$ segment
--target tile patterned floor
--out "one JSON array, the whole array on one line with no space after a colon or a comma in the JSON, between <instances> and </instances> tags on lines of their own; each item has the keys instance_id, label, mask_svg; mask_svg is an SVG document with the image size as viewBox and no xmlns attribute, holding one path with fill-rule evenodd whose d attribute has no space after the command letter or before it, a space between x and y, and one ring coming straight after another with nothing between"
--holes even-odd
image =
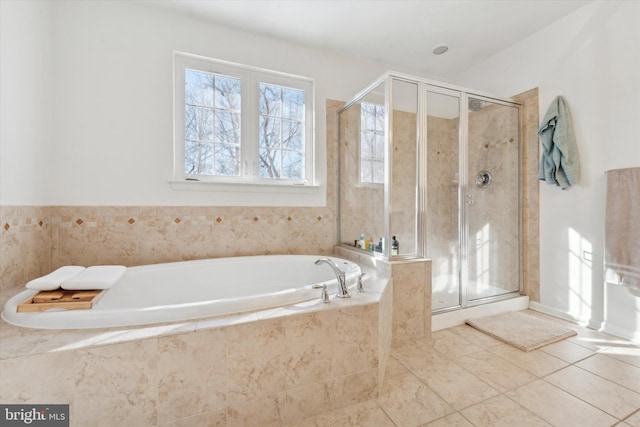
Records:
<instances>
[{"instance_id":1,"label":"tile patterned floor","mask_svg":"<svg viewBox=\"0 0 640 427\"><path fill-rule=\"evenodd\" d=\"M530 313L563 323L577 331L578 335L528 353L523 352L465 325L435 332L431 339L421 339L393 349L380 396L376 399L327 413L300 423L295 427L327 426L456 427L482 426L495 427L547 426L570 427L605 426L640 427L640 347L620 339L530 311Z\"/></svg>"}]
</instances>

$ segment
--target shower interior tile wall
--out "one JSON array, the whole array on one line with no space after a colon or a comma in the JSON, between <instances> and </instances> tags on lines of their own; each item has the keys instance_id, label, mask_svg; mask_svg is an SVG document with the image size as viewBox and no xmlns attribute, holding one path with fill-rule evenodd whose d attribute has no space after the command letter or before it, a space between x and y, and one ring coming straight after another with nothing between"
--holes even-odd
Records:
<instances>
[{"instance_id":1,"label":"shower interior tile wall","mask_svg":"<svg viewBox=\"0 0 640 427\"><path fill-rule=\"evenodd\" d=\"M393 153L392 186L393 190L391 197L390 228L402 246L406 248L407 253L413 253L410 249L416 247L416 232L415 225L416 221L417 149L416 145L417 137L416 131L417 127L417 114L395 110L393 114Z\"/></svg>"},{"instance_id":2,"label":"shower interior tile wall","mask_svg":"<svg viewBox=\"0 0 640 427\"><path fill-rule=\"evenodd\" d=\"M446 289L450 281L450 277L458 271L459 267L457 257L450 255L456 253L458 242L458 161L459 154L458 131L458 119L449 119L432 116L428 116L427 123L427 138L429 142L427 146L427 177L430 191L427 197L427 208L428 214L426 224L426 236L430 250L434 254L443 254L444 256L432 256L432 268L436 273L432 279L432 285L434 289ZM449 236L448 240L443 236Z\"/></svg>"},{"instance_id":3,"label":"shower interior tile wall","mask_svg":"<svg viewBox=\"0 0 640 427\"><path fill-rule=\"evenodd\" d=\"M474 193L474 207L468 216L469 244L468 262L472 266L478 266L490 259L491 265L483 266L485 271L499 271L503 287L519 283L518 270L508 266L518 266L519 249L518 244L518 222L513 219L518 217L517 203L519 178L512 174L518 170L518 120L510 120L514 110L497 105L489 105L478 111L471 112L468 117L468 146L467 153L469 169L468 183L470 194ZM427 239L434 236L429 242L430 254L434 264L434 289L447 289L458 270L457 258L451 255L457 253L458 237L458 191L460 186L458 169L459 161L458 133L459 121L457 117L451 119L429 116L427 124L428 136L427 170L429 186L427 225ZM480 189L474 186L475 173L487 169L493 176L492 186ZM498 251L497 245L511 245L508 250ZM482 278L484 282L490 282L486 277L474 277L474 282ZM501 253L500 258L489 254ZM439 258L433 254L445 254Z\"/></svg>"},{"instance_id":4,"label":"shower interior tile wall","mask_svg":"<svg viewBox=\"0 0 640 427\"><path fill-rule=\"evenodd\" d=\"M359 164L360 154L359 150L360 112L359 105L355 105L343 112L341 117L340 130L343 135L343 173L341 181L343 211L351 213L341 218L341 242L350 245L363 233L366 238L373 237L375 243L384 235L384 193L382 184L361 184L359 177L360 169ZM416 114L402 111L393 111L393 168L392 177L394 190L392 194L390 220L391 231L405 248L414 248L416 243L415 223L416 205Z\"/></svg>"},{"instance_id":5,"label":"shower interior tile wall","mask_svg":"<svg viewBox=\"0 0 640 427\"><path fill-rule=\"evenodd\" d=\"M340 220L340 238L342 244L352 244L364 233L366 238L372 237L376 240L384 234L384 192L381 184L360 184L360 143L360 116L361 110L357 104L345 111L341 113L340 128L340 134L344 145L340 147L342 155L340 159L342 165L340 202L342 211L350 214L343 214Z\"/></svg>"}]
</instances>

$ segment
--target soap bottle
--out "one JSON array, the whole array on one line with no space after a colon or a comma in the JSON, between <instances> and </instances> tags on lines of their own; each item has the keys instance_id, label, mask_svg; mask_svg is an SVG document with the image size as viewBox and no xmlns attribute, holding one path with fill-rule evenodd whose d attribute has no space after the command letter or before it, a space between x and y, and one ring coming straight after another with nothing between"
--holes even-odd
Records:
<instances>
[{"instance_id":1,"label":"soap bottle","mask_svg":"<svg viewBox=\"0 0 640 427\"><path fill-rule=\"evenodd\" d=\"M372 236L370 236L369 241L368 247L368 251L373 252L375 251L375 244Z\"/></svg>"},{"instance_id":2,"label":"soap bottle","mask_svg":"<svg viewBox=\"0 0 640 427\"><path fill-rule=\"evenodd\" d=\"M393 236L392 238L391 249L391 255L394 256L398 256L399 254L399 243L397 239L396 241L396 236Z\"/></svg>"},{"instance_id":3,"label":"soap bottle","mask_svg":"<svg viewBox=\"0 0 640 427\"><path fill-rule=\"evenodd\" d=\"M361 234L360 237L359 244L359 248L363 249L367 249L365 247L365 243L364 234Z\"/></svg>"}]
</instances>

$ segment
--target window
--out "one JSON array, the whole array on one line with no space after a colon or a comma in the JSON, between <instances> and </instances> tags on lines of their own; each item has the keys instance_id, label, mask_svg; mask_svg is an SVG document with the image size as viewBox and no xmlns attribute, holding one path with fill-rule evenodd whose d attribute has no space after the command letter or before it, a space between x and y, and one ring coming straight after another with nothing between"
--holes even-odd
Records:
<instances>
[{"instance_id":1,"label":"window","mask_svg":"<svg viewBox=\"0 0 640 427\"><path fill-rule=\"evenodd\" d=\"M184 166L186 175L202 176L240 176L241 110L241 82L238 78L194 70L185 69L184 127L185 161Z\"/></svg>"},{"instance_id":2,"label":"window","mask_svg":"<svg viewBox=\"0 0 640 427\"><path fill-rule=\"evenodd\" d=\"M364 184L384 184L385 132L384 128L385 122L385 115L384 106L376 104L366 103L361 103L361 110L360 154L360 182Z\"/></svg>"},{"instance_id":3,"label":"window","mask_svg":"<svg viewBox=\"0 0 640 427\"><path fill-rule=\"evenodd\" d=\"M304 114L304 91L290 88L261 83L259 83L259 107L260 176L264 178L283 179L301 179L305 177L304 159L305 155L304 136L305 125Z\"/></svg>"},{"instance_id":4,"label":"window","mask_svg":"<svg viewBox=\"0 0 640 427\"><path fill-rule=\"evenodd\" d=\"M292 185L313 185L313 80L180 53L175 53L175 146L174 177L176 181L194 181L218 183Z\"/></svg>"}]
</instances>

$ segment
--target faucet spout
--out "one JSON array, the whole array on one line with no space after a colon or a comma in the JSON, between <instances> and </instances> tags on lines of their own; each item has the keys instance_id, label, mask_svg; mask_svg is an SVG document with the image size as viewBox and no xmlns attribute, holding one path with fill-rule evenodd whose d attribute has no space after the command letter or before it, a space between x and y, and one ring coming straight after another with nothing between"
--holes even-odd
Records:
<instances>
[{"instance_id":1,"label":"faucet spout","mask_svg":"<svg viewBox=\"0 0 640 427\"><path fill-rule=\"evenodd\" d=\"M348 298L350 297L346 283L345 273L338 267L334 261L328 258L320 258L315 261L315 265L327 264L331 267L335 274L337 278L338 282L338 291L336 296L340 298Z\"/></svg>"}]
</instances>

